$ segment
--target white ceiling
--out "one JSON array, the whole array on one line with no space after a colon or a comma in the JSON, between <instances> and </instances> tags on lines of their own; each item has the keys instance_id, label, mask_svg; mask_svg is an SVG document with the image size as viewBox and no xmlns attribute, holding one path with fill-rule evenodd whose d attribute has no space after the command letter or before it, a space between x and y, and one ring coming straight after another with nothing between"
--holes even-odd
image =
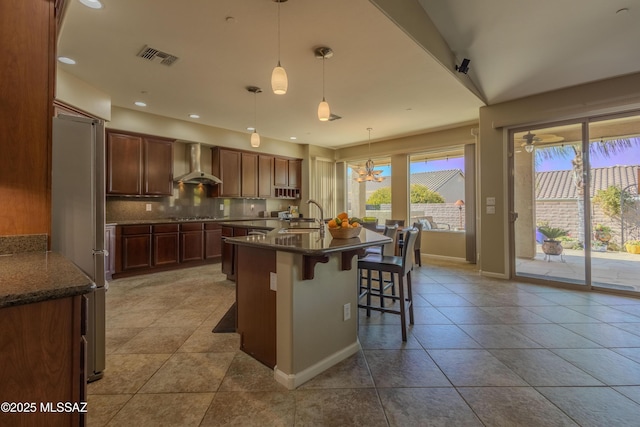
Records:
<instances>
[{"instance_id":1,"label":"white ceiling","mask_svg":"<svg viewBox=\"0 0 640 427\"><path fill-rule=\"evenodd\" d=\"M470 70L467 77L443 66L368 0L291 0L281 4L281 61L289 76L289 93L278 96L270 91L270 74L277 61L277 4L271 0L134 0L103 0L105 7L100 10L87 9L76 0L69 0L59 40L58 54L74 58L78 64L59 67L111 95L113 106L138 109L132 102L142 99L149 105L142 110L155 114L247 133L254 122L254 95L244 89L254 84L264 90L257 97L257 129L262 136L285 141L296 135L297 142L335 148L367 141L370 126L372 141L475 122L484 103L457 79L469 77L490 104L576 84L640 71L640 57L634 44L640 39L640 25L633 25L640 11L640 0L538 0L534 2L525 0L419 0L457 58L471 58ZM339 120L320 123L315 113L322 96L322 60L314 57L314 47L327 46L334 50L333 58L325 60L326 98ZM170 67L136 57L145 44L180 58ZM189 113L198 113L202 119L188 119ZM615 14L623 6L630 11Z\"/></svg>"}]
</instances>

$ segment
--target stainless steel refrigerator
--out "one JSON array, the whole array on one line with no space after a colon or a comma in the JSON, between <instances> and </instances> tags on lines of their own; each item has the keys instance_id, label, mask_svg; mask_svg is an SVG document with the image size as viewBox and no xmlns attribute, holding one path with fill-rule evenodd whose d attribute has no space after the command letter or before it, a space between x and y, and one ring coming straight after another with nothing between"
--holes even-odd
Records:
<instances>
[{"instance_id":1,"label":"stainless steel refrigerator","mask_svg":"<svg viewBox=\"0 0 640 427\"><path fill-rule=\"evenodd\" d=\"M64 255L73 262L91 278L96 285L95 291L89 294L88 327L86 336L87 340L87 375L89 382L101 378L105 367L105 293L108 286L105 277L105 160L104 125L102 121L79 117L61 115L53 119L52 146L52 216L51 249Z\"/></svg>"}]
</instances>

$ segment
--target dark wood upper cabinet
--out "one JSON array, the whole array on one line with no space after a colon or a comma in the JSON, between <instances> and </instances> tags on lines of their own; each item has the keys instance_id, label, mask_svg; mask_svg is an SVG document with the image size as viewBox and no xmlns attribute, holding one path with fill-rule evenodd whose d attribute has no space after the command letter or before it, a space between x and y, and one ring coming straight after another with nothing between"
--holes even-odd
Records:
<instances>
[{"instance_id":1,"label":"dark wood upper cabinet","mask_svg":"<svg viewBox=\"0 0 640 427\"><path fill-rule=\"evenodd\" d=\"M172 171L173 163L173 149L172 142L164 140L149 138L144 138L144 164L143 173L144 193L147 195L171 195L173 188L173 175Z\"/></svg>"},{"instance_id":2,"label":"dark wood upper cabinet","mask_svg":"<svg viewBox=\"0 0 640 427\"><path fill-rule=\"evenodd\" d=\"M242 161L241 152L217 147L212 148L212 174L221 179L222 183L215 186L214 191L214 195L220 197L237 197L241 196L241 163Z\"/></svg>"},{"instance_id":3,"label":"dark wood upper cabinet","mask_svg":"<svg viewBox=\"0 0 640 427\"><path fill-rule=\"evenodd\" d=\"M288 160L288 187L299 188L301 187L301 174L302 176L301 167L301 160L297 159L293 160Z\"/></svg>"},{"instance_id":4,"label":"dark wood upper cabinet","mask_svg":"<svg viewBox=\"0 0 640 427\"><path fill-rule=\"evenodd\" d=\"M272 187L273 179L273 166L274 160L273 156L258 155L258 197L268 198L273 196L273 191Z\"/></svg>"},{"instance_id":5,"label":"dark wood upper cabinet","mask_svg":"<svg viewBox=\"0 0 640 427\"><path fill-rule=\"evenodd\" d=\"M243 152L241 156L242 179L241 182L241 197L258 197L258 158L257 154Z\"/></svg>"},{"instance_id":6,"label":"dark wood upper cabinet","mask_svg":"<svg viewBox=\"0 0 640 427\"><path fill-rule=\"evenodd\" d=\"M276 157L274 160L274 179L273 186L279 186L284 187L288 186L288 179L289 175L288 170L288 160L283 158Z\"/></svg>"},{"instance_id":7,"label":"dark wood upper cabinet","mask_svg":"<svg viewBox=\"0 0 640 427\"><path fill-rule=\"evenodd\" d=\"M117 195L142 195L142 137L109 132L107 137L106 152L107 174L107 193Z\"/></svg>"},{"instance_id":8,"label":"dark wood upper cabinet","mask_svg":"<svg viewBox=\"0 0 640 427\"><path fill-rule=\"evenodd\" d=\"M173 187L173 150L171 141L158 138L108 131L106 148L107 180L107 194L114 195L132 195L171 196Z\"/></svg>"}]
</instances>

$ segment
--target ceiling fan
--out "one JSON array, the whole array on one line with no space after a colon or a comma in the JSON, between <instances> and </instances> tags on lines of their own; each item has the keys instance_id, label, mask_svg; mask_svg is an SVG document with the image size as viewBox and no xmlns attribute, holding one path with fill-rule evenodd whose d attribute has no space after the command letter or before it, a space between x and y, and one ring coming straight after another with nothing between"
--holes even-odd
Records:
<instances>
[{"instance_id":1,"label":"ceiling fan","mask_svg":"<svg viewBox=\"0 0 640 427\"><path fill-rule=\"evenodd\" d=\"M519 142L524 149L528 153L532 153L535 147L534 144L537 143L546 143L544 144L559 142L564 141L564 137L559 136L551 134L541 134L537 135L532 133L529 130L528 132L520 137L521 138L516 138L515 142Z\"/></svg>"}]
</instances>

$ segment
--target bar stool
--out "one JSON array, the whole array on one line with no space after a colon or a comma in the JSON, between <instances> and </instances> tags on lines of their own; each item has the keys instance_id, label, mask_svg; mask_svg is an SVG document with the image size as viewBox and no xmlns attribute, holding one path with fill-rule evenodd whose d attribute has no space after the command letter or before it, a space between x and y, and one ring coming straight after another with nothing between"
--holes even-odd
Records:
<instances>
[{"instance_id":1,"label":"bar stool","mask_svg":"<svg viewBox=\"0 0 640 427\"><path fill-rule=\"evenodd\" d=\"M407 341L406 322L406 312L409 311L409 323L413 325L414 321L412 299L411 272L413 265L411 258L413 253L418 231L412 228L405 231L405 243L401 256L368 255L358 260L358 267L362 270L368 270L367 281L366 287L360 287L359 301L366 296L366 304L358 304L358 308L365 308L368 318L372 310L387 313L399 314L401 319L402 333L402 340ZM398 275L398 296L385 294L382 286L377 289L371 287L371 270L382 272L387 272L393 275ZM388 308L384 306L384 299L389 299L399 302L399 309ZM372 305L371 296L380 298L380 306ZM405 296L404 278L406 277L406 294Z\"/></svg>"},{"instance_id":2,"label":"bar stool","mask_svg":"<svg viewBox=\"0 0 640 427\"><path fill-rule=\"evenodd\" d=\"M396 224L391 226L386 226L383 235L392 239L392 242L379 246L370 247L365 249L365 256L369 255L386 256L391 256L395 255L395 249L398 243L398 227ZM373 288L374 292L384 293L389 288L391 288L391 294L396 296L394 275L390 275L390 279L385 281L382 271L378 271L377 277L370 277L372 273L369 269L367 273L367 280L378 282L378 288ZM363 274L363 270L359 270L361 282L365 279ZM384 300L381 300L381 306L385 307ZM365 287L361 285L361 291L365 289Z\"/></svg>"}]
</instances>

